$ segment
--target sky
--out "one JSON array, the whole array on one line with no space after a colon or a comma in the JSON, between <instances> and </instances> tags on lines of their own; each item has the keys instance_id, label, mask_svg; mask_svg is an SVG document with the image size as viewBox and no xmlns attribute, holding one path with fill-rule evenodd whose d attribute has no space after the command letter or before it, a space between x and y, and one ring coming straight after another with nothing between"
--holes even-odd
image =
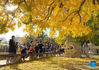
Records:
<instances>
[{"instance_id":1,"label":"sky","mask_svg":"<svg viewBox=\"0 0 99 70\"><path fill-rule=\"evenodd\" d=\"M23 26L19 28L16 27L14 31L9 30L9 32L4 34L0 34L0 38L5 38L8 42L9 40L10 39L12 35L19 37L22 37L26 35L26 32L23 31L23 28L26 26Z\"/></svg>"},{"instance_id":2,"label":"sky","mask_svg":"<svg viewBox=\"0 0 99 70\"><path fill-rule=\"evenodd\" d=\"M4 42L4 40L9 41L9 38L10 40L13 35L16 37L23 37L28 34L24 31L23 30L25 27L25 25L19 28L17 28L17 25L14 31L9 30L9 32L4 34L0 34L0 39L3 39ZM50 29L47 29L47 31L45 32L49 37L49 33ZM54 37L57 37L58 36L58 31L56 31L57 33Z\"/></svg>"}]
</instances>

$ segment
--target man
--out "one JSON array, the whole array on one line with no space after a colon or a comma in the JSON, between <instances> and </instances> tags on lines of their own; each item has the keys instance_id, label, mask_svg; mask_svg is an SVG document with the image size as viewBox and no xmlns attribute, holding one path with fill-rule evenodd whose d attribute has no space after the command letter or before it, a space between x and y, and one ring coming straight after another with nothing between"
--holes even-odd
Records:
<instances>
[{"instance_id":1,"label":"man","mask_svg":"<svg viewBox=\"0 0 99 70\"><path fill-rule=\"evenodd\" d=\"M15 36L12 36L12 39L10 39L9 44L9 53L16 54L16 45L15 40Z\"/></svg>"},{"instance_id":2,"label":"man","mask_svg":"<svg viewBox=\"0 0 99 70\"><path fill-rule=\"evenodd\" d=\"M39 53L39 49L38 42L35 47L35 52L38 53Z\"/></svg>"},{"instance_id":3,"label":"man","mask_svg":"<svg viewBox=\"0 0 99 70\"><path fill-rule=\"evenodd\" d=\"M12 54L16 54L16 45L15 40L15 36L12 36L12 39L10 39L9 44L9 53ZM7 64L12 63L14 63L16 58L17 57L8 57L7 60L6 64L7 62Z\"/></svg>"}]
</instances>

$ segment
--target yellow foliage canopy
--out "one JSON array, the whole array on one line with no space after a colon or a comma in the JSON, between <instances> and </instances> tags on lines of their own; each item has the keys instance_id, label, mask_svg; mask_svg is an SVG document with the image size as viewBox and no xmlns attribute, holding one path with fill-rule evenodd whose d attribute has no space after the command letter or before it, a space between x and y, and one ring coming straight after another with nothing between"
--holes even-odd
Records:
<instances>
[{"instance_id":1,"label":"yellow foliage canopy","mask_svg":"<svg viewBox=\"0 0 99 70\"><path fill-rule=\"evenodd\" d=\"M91 31L89 27L86 26L82 23L86 23L90 18L92 14L95 16L98 14L99 10L99 0L0 0L0 33L7 32L9 28L13 30L14 30L14 26L17 25L20 27L22 23L25 24L26 24L26 28L24 29L27 33L28 31L30 35L35 34L36 36L41 32L47 28L51 29L50 30L51 38L55 33L56 35L56 31L59 31L59 37L60 35L65 36L66 34L70 34L71 31L73 37L86 35ZM11 6L9 5L18 6L12 11L13 10L8 10L7 6ZM7 27L4 29L2 29L2 27ZM16 19L18 20L13 20Z\"/></svg>"}]
</instances>

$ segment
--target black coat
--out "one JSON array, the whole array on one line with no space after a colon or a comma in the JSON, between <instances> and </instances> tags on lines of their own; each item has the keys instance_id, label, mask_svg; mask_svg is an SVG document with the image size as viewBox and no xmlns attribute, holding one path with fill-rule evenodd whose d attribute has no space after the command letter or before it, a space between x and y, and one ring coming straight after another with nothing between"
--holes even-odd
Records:
<instances>
[{"instance_id":1,"label":"black coat","mask_svg":"<svg viewBox=\"0 0 99 70\"><path fill-rule=\"evenodd\" d=\"M9 44L9 53L16 53L16 45L14 40L12 39L10 39Z\"/></svg>"},{"instance_id":2,"label":"black coat","mask_svg":"<svg viewBox=\"0 0 99 70\"><path fill-rule=\"evenodd\" d=\"M43 45L44 44L38 44L39 49L42 49Z\"/></svg>"}]
</instances>

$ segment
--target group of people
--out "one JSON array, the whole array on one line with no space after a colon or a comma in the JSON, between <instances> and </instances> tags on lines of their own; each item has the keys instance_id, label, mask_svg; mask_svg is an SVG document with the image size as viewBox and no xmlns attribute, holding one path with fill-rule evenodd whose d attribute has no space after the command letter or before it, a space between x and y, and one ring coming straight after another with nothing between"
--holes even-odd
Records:
<instances>
[{"instance_id":1,"label":"group of people","mask_svg":"<svg viewBox=\"0 0 99 70\"><path fill-rule=\"evenodd\" d=\"M24 54L24 53L44 53L44 52L51 52L51 53L55 53L55 52L64 52L64 47L63 47L63 44L60 45L54 45L55 44L49 43L49 42L41 42L41 41L38 41L39 40L31 41L28 44L27 43L24 43L23 45L21 45L21 54ZM17 50L18 47L20 47L20 46L18 46L18 42L15 42L15 36L12 36L12 39L10 39L10 41L9 41L9 53L16 54ZM23 57L24 58L24 57ZM23 60L24 60L24 59Z\"/></svg>"}]
</instances>

